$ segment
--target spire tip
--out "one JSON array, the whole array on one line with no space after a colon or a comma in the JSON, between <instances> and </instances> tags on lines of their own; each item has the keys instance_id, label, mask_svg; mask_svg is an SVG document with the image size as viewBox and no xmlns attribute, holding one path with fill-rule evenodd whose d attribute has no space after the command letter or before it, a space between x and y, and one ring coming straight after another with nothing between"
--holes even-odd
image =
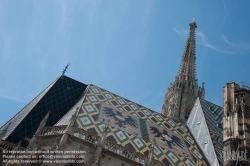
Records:
<instances>
[{"instance_id":1,"label":"spire tip","mask_svg":"<svg viewBox=\"0 0 250 166\"><path fill-rule=\"evenodd\" d=\"M67 69L70 64L68 63L63 70L61 77L62 75L63 77Z\"/></svg>"}]
</instances>

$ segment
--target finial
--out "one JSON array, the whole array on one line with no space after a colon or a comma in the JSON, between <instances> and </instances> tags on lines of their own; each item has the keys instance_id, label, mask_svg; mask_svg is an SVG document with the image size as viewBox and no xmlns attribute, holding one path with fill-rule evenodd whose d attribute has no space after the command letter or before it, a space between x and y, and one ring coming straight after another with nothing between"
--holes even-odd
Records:
<instances>
[{"instance_id":1,"label":"finial","mask_svg":"<svg viewBox=\"0 0 250 166\"><path fill-rule=\"evenodd\" d=\"M104 130L107 131L109 127L110 119L111 118L109 118L105 127Z\"/></svg>"},{"instance_id":2,"label":"finial","mask_svg":"<svg viewBox=\"0 0 250 166\"><path fill-rule=\"evenodd\" d=\"M98 144L102 147L106 146L105 145L105 142L106 136L108 132L110 119L108 119L106 126L104 128L102 135L98 141Z\"/></svg>"},{"instance_id":3,"label":"finial","mask_svg":"<svg viewBox=\"0 0 250 166\"><path fill-rule=\"evenodd\" d=\"M192 22L195 22L195 18L194 17Z\"/></svg>"},{"instance_id":4,"label":"finial","mask_svg":"<svg viewBox=\"0 0 250 166\"><path fill-rule=\"evenodd\" d=\"M63 70L61 77L62 75L63 77L67 69L70 64L68 63Z\"/></svg>"},{"instance_id":5,"label":"finial","mask_svg":"<svg viewBox=\"0 0 250 166\"><path fill-rule=\"evenodd\" d=\"M156 145L152 144L151 145L151 149L154 150L154 146Z\"/></svg>"},{"instance_id":6,"label":"finial","mask_svg":"<svg viewBox=\"0 0 250 166\"><path fill-rule=\"evenodd\" d=\"M152 145L156 144L156 141L154 137L153 140L152 138L153 144Z\"/></svg>"},{"instance_id":7,"label":"finial","mask_svg":"<svg viewBox=\"0 0 250 166\"><path fill-rule=\"evenodd\" d=\"M152 142L151 147L149 150L149 151L146 164L145 166L151 166L154 159L154 145Z\"/></svg>"}]
</instances>

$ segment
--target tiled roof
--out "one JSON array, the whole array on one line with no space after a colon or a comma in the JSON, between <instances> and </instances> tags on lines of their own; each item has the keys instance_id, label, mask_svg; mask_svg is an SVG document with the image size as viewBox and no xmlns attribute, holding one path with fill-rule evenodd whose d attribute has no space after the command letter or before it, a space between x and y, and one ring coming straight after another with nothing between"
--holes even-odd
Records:
<instances>
[{"instance_id":1,"label":"tiled roof","mask_svg":"<svg viewBox=\"0 0 250 166\"><path fill-rule=\"evenodd\" d=\"M86 91L86 96L81 99L82 103L79 102L76 104L81 106L75 125L97 135L101 135L108 118L111 118L109 132L107 135L107 139L121 145L146 155L151 147L151 142L156 144L154 152L156 159L168 165L185 165L196 166L196 159L199 158L199 163L202 165L206 165L205 160L188 130L186 126L180 123L177 123L170 119L165 117L159 113L158 113L136 103L105 90L94 85L89 85ZM69 119L75 111L72 109L55 125L67 125Z\"/></svg>"},{"instance_id":2,"label":"tiled roof","mask_svg":"<svg viewBox=\"0 0 250 166\"><path fill-rule=\"evenodd\" d=\"M208 125L209 130L220 134L224 134L221 132L223 131L222 127L223 117L223 108L217 105L212 103L205 100L200 99L201 104L204 115ZM221 126L221 127L218 126L222 125Z\"/></svg>"},{"instance_id":3,"label":"tiled roof","mask_svg":"<svg viewBox=\"0 0 250 166\"><path fill-rule=\"evenodd\" d=\"M222 124L223 108L208 101L197 98L197 99L194 106L192 110L189 118L187 122L187 125L190 131L194 137L204 155L205 155L208 161L211 165L223 165L223 158L222 153L223 145Z\"/></svg>"}]
</instances>

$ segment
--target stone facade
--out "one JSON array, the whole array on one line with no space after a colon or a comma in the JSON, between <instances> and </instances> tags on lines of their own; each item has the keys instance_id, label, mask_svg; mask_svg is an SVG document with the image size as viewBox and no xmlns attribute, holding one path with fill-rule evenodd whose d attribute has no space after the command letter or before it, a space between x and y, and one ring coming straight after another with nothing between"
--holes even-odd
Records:
<instances>
[{"instance_id":1,"label":"stone facade","mask_svg":"<svg viewBox=\"0 0 250 166\"><path fill-rule=\"evenodd\" d=\"M61 126L59 127L46 127L38 131L39 133L35 139L37 143L27 148L20 147L7 141L3 141L0 145L1 151L4 150L20 150L24 151L34 149L37 151L41 150L42 152L47 151L83 151L84 157L81 158L82 164L74 164L72 165L89 166L98 166L96 165L105 166L143 166L141 165L150 166L167 166L159 161L153 159L151 152L147 157L137 152L128 149L120 145L107 141L103 136L105 136L105 130L103 133L102 137L99 137L91 133L75 127L72 128L70 135L67 131L68 126ZM65 133L68 135L67 140L65 140L63 145L59 148L59 144L64 138ZM30 165L28 164L17 164L7 163L8 164L1 164L5 166ZM52 163L42 163L38 165L46 166L50 166ZM61 164L60 165L68 166L71 164ZM61 153L54 153L55 155L59 155ZM39 155L45 154L44 152ZM41 157L40 160L44 160ZM105 127L108 129L108 126Z\"/></svg>"},{"instance_id":2,"label":"stone facade","mask_svg":"<svg viewBox=\"0 0 250 166\"><path fill-rule=\"evenodd\" d=\"M198 81L196 78L195 67L196 69L195 42L195 30L197 27L195 20L190 25L190 30L184 53L181 62L178 74L175 79L174 83L170 85L170 86L167 91L162 108L162 114L175 120L176 121L181 122L185 122L188 118L195 101L197 97L204 99L205 91L203 82L202 87L198 87Z\"/></svg>"},{"instance_id":3,"label":"stone facade","mask_svg":"<svg viewBox=\"0 0 250 166\"><path fill-rule=\"evenodd\" d=\"M224 165L228 166L243 165L245 166L250 165L250 107L250 93L249 86L245 86L244 84L241 86L235 83L227 83L224 89L224 105L223 128L223 141L224 145L223 149L224 155Z\"/></svg>"}]
</instances>

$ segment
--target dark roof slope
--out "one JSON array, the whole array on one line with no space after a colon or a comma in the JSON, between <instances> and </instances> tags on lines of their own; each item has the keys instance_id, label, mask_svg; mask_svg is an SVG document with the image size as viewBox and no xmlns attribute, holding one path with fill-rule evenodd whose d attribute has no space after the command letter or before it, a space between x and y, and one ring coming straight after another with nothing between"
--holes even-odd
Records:
<instances>
[{"instance_id":1,"label":"dark roof slope","mask_svg":"<svg viewBox=\"0 0 250 166\"><path fill-rule=\"evenodd\" d=\"M31 138L37 129L41 121L50 109L50 115L48 120L46 126L52 126L67 113L70 108L77 102L85 90L87 85L65 76L62 77L59 77L28 104L11 119L4 125L2 127L6 126L10 121L11 123L8 128L7 132L3 138L3 139L16 144L22 140L22 146L27 147L28 143L24 138L26 137Z\"/></svg>"}]
</instances>

